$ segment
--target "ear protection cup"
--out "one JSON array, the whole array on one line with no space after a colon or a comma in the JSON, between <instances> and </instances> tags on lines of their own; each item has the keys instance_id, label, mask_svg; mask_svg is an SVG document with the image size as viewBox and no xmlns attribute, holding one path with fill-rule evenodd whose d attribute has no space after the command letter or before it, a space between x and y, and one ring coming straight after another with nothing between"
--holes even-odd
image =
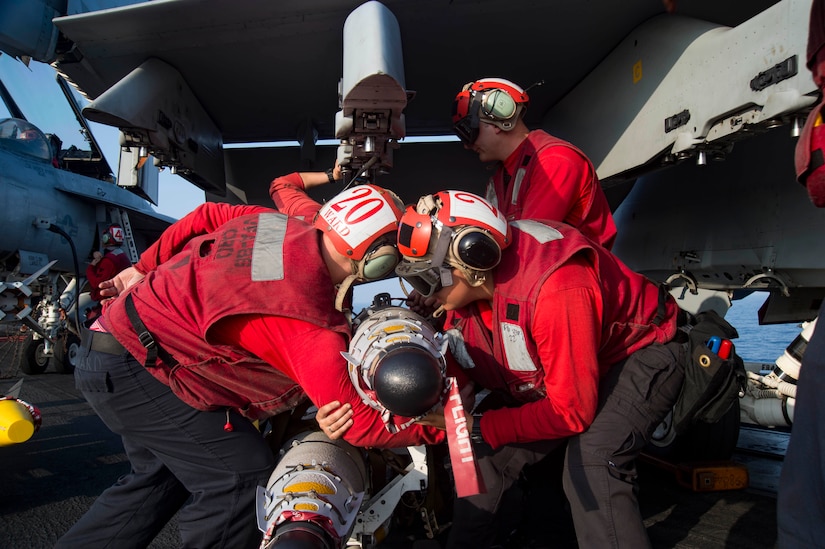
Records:
<instances>
[{"instance_id":1,"label":"ear protection cup","mask_svg":"<svg viewBox=\"0 0 825 549\"><path fill-rule=\"evenodd\" d=\"M501 249L496 241L484 230L469 226L459 230L453 239L449 257L457 259L462 266L481 271L486 271L494 268L501 260Z\"/></svg>"},{"instance_id":2,"label":"ear protection cup","mask_svg":"<svg viewBox=\"0 0 825 549\"><path fill-rule=\"evenodd\" d=\"M374 249L368 252L364 259L361 273L366 280L379 280L388 276L393 273L400 259L400 255L397 248L393 245L384 243L374 247Z\"/></svg>"},{"instance_id":3,"label":"ear protection cup","mask_svg":"<svg viewBox=\"0 0 825 549\"><path fill-rule=\"evenodd\" d=\"M513 99L506 91L499 89L495 89L485 94L482 107L484 114L488 117L503 121L513 118L517 113L517 104Z\"/></svg>"}]
</instances>

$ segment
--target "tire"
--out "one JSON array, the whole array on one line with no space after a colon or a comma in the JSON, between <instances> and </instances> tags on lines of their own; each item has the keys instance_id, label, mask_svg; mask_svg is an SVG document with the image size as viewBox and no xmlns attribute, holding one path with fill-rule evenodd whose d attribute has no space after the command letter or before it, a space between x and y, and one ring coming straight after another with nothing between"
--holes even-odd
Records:
<instances>
[{"instance_id":1,"label":"tire","mask_svg":"<svg viewBox=\"0 0 825 549\"><path fill-rule=\"evenodd\" d=\"M719 421L712 424L701 422L695 424L686 432L680 435L669 433L660 437L658 441L654 438L644 451L649 455L667 460L673 463L696 461L729 460L735 450L738 439L740 423L740 413L738 399Z\"/></svg>"},{"instance_id":2,"label":"tire","mask_svg":"<svg viewBox=\"0 0 825 549\"><path fill-rule=\"evenodd\" d=\"M29 375L39 375L44 373L48 367L51 358L44 354L45 348L45 341L42 339L34 339L33 334L29 334L24 342L24 351L21 360L21 368L23 372Z\"/></svg>"},{"instance_id":3,"label":"tire","mask_svg":"<svg viewBox=\"0 0 825 549\"><path fill-rule=\"evenodd\" d=\"M80 338L73 333L67 332L65 338L61 339L60 343L55 347L53 361L56 372L63 374L72 374L76 366L80 356Z\"/></svg>"}]
</instances>

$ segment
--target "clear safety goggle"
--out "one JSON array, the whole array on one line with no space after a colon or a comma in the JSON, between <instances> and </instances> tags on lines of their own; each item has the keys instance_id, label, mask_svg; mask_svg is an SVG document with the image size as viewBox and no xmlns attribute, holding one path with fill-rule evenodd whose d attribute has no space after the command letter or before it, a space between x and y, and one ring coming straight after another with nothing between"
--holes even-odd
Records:
<instances>
[{"instance_id":1,"label":"clear safety goggle","mask_svg":"<svg viewBox=\"0 0 825 549\"><path fill-rule=\"evenodd\" d=\"M452 268L448 266L431 267L425 270L419 270L413 263L403 262L396 267L396 274L402 278L408 283L420 294L425 297L430 297L444 287L448 287L453 285L452 272Z\"/></svg>"}]
</instances>

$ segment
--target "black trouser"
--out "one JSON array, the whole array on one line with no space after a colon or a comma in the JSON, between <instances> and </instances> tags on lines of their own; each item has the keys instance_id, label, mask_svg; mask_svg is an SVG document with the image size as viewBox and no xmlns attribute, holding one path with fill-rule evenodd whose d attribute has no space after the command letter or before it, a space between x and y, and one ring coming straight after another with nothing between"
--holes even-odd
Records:
<instances>
[{"instance_id":1,"label":"black trouser","mask_svg":"<svg viewBox=\"0 0 825 549\"><path fill-rule=\"evenodd\" d=\"M654 344L635 353L625 362L615 365L600 383L598 408L594 421L584 433L568 439L563 477L564 489L571 506L579 547L588 548L628 547L634 549L650 546L636 498L636 476L635 459L648 442L652 433L671 409L680 392L684 376L682 363L683 345L676 343L664 345ZM453 523L447 547L479 549L490 546L495 536L493 519L505 491L512 486L524 466L537 462L559 445L562 441L543 441L530 444L504 446L495 451L485 444L475 446L487 492L476 496L458 499L454 507ZM546 541L552 541L554 533L548 532Z\"/></svg>"},{"instance_id":2,"label":"black trouser","mask_svg":"<svg viewBox=\"0 0 825 549\"><path fill-rule=\"evenodd\" d=\"M825 303L820 310L816 328L805 351L797 387L797 397L794 409L792 432L783 464L779 485L777 507L778 544L780 549L813 548L825 548L825 318Z\"/></svg>"},{"instance_id":3,"label":"black trouser","mask_svg":"<svg viewBox=\"0 0 825 549\"><path fill-rule=\"evenodd\" d=\"M198 548L219 547L256 548L263 535L257 528L255 508L256 486L265 486L274 465L273 455L258 430L247 420L234 412L229 415L233 431L223 429L227 419L226 411L204 412L193 409L175 396L167 386L157 380L128 353L114 354L83 349L80 363L75 372L76 384L93 408L110 429L121 436L132 470L96 499L92 507L57 543L58 548L145 548L179 508L179 527L184 547Z\"/></svg>"}]
</instances>

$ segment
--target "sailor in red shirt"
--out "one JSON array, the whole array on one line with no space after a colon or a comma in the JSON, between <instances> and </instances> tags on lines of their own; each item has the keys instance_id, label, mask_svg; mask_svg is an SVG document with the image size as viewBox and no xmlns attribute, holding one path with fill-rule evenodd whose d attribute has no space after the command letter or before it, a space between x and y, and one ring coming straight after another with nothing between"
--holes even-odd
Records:
<instances>
[{"instance_id":1,"label":"sailor in red shirt","mask_svg":"<svg viewBox=\"0 0 825 549\"><path fill-rule=\"evenodd\" d=\"M579 229L586 236L610 250L615 240L616 228L609 206L593 166L585 154L574 146L539 129L530 131L523 120L529 101L528 95L521 87L507 80L498 78L483 78L465 85L455 98L452 113L454 129L466 148L476 153L482 162L498 162L498 167L488 183L486 197L510 221L517 219L545 219L562 221Z\"/></svg>"},{"instance_id":2,"label":"sailor in red shirt","mask_svg":"<svg viewBox=\"0 0 825 549\"><path fill-rule=\"evenodd\" d=\"M606 250L567 225L552 221L519 220L508 224L503 215L484 199L466 192L446 191L421 198L415 207L408 207L399 226L398 243L403 259L395 271L425 296L433 296L450 314L446 327L452 355L479 390L488 389L502 406L475 417L470 427L477 442L488 449L477 448L487 493L456 500L448 547L488 547L495 538L492 519L504 493L517 479L523 466L536 463L566 440L564 487L571 506L579 547L643 547L650 546L635 497L635 458L678 397L684 376L680 360L682 345L673 341L677 331L677 307L673 299L655 283L632 271ZM438 414L427 416L437 426Z\"/></svg>"},{"instance_id":3,"label":"sailor in red shirt","mask_svg":"<svg viewBox=\"0 0 825 549\"><path fill-rule=\"evenodd\" d=\"M508 221L520 219L540 219L561 221L578 229L587 237L611 250L617 231L606 197L590 160L576 147L539 129L530 131L523 119L529 103L528 94L515 83L499 78L483 78L465 85L455 98L452 111L453 128L466 149L474 151L482 162L495 162L497 167L487 184L486 199L500 210ZM423 298L413 291L409 301L411 310L426 316L432 312L432 300Z\"/></svg>"},{"instance_id":4,"label":"sailor in red shirt","mask_svg":"<svg viewBox=\"0 0 825 549\"><path fill-rule=\"evenodd\" d=\"M95 251L92 260L86 270L86 277L89 282L91 299L99 303L87 313L87 319L90 321L98 316L102 308L99 302L102 300L99 286L101 282L111 279L121 271L132 265L128 256L121 248L124 242L123 229L119 224L111 224L101 235L101 245L104 252Z\"/></svg>"},{"instance_id":5,"label":"sailor in red shirt","mask_svg":"<svg viewBox=\"0 0 825 549\"><path fill-rule=\"evenodd\" d=\"M385 427L379 413L363 404L351 382L341 352L346 350L351 331L345 315L335 307L337 286L349 279L361 282L389 276L399 258L394 243L400 209L391 193L372 185L359 185L338 194L326 204L312 224L263 207L206 203L170 227L141 257L139 262L103 285L104 292L121 295L107 305L89 340L75 373L77 386L110 428L121 435L134 470L102 494L83 518L58 542L58 547L100 546L145 547L176 511L184 547L256 547L261 538L255 519L255 487L265 485L275 463L270 448L249 419L261 419L290 409L308 397L316 404L339 400L351 406L358 424L344 435L354 445L387 447L440 442L445 437L436 429L416 425L392 435Z\"/></svg>"}]
</instances>

